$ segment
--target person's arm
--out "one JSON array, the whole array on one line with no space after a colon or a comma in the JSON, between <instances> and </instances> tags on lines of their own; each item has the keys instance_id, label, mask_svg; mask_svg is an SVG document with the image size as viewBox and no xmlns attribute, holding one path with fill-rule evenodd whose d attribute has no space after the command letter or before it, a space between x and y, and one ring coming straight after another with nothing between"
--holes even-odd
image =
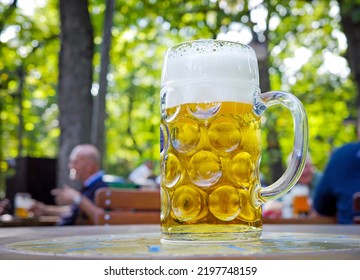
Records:
<instances>
[{"instance_id":1,"label":"person's arm","mask_svg":"<svg viewBox=\"0 0 360 280\"><path fill-rule=\"evenodd\" d=\"M47 205L43 203L38 201L34 201L34 202L30 209L28 210L31 211L34 215L35 216L62 216L66 214L70 211L70 206L68 205L59 206L57 205Z\"/></svg>"},{"instance_id":2,"label":"person's arm","mask_svg":"<svg viewBox=\"0 0 360 280\"><path fill-rule=\"evenodd\" d=\"M82 212L87 216L91 223L95 223L96 216L105 212L103 208L97 206L88 198L82 195L81 193L74 189L67 186L63 186L65 187L61 189L56 189L52 191L52 194L55 195L55 199L56 203L62 205L67 204L71 204L75 203Z\"/></svg>"},{"instance_id":3,"label":"person's arm","mask_svg":"<svg viewBox=\"0 0 360 280\"><path fill-rule=\"evenodd\" d=\"M96 223L96 219L98 215L103 215L105 212L103 208L97 206L88 198L84 196L81 196L81 199L79 204L78 205L79 209L86 215L91 223L94 224Z\"/></svg>"}]
</instances>

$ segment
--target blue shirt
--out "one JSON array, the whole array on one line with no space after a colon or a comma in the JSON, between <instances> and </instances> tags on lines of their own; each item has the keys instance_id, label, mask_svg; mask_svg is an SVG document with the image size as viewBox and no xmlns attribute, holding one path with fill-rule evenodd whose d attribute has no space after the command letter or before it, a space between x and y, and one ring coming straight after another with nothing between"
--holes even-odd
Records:
<instances>
[{"instance_id":1,"label":"blue shirt","mask_svg":"<svg viewBox=\"0 0 360 280\"><path fill-rule=\"evenodd\" d=\"M105 172L103 171L99 171L97 172L91 176L85 181L83 185L85 186L83 187L88 187L92 185L94 182L103 177L104 174L105 176Z\"/></svg>"},{"instance_id":2,"label":"blue shirt","mask_svg":"<svg viewBox=\"0 0 360 280\"><path fill-rule=\"evenodd\" d=\"M315 190L314 201L314 209L320 214L328 216L337 216L338 223L343 224L352 224L354 215L352 204L353 199L352 198L354 193L360 191L360 142L344 145L333 153L322 177L318 185Z\"/></svg>"},{"instance_id":3,"label":"blue shirt","mask_svg":"<svg viewBox=\"0 0 360 280\"><path fill-rule=\"evenodd\" d=\"M84 185L80 192L81 192L81 195L86 197L93 202L94 202L95 198L95 194L98 189L105 187L107 187L107 184L103 182L103 176L104 172L98 172L93 175L84 182ZM67 225L82 224L86 224L88 219L87 218L84 213L82 213L77 205L73 204L72 203L71 208L71 209L69 214L63 217L59 223L59 225Z\"/></svg>"}]
</instances>

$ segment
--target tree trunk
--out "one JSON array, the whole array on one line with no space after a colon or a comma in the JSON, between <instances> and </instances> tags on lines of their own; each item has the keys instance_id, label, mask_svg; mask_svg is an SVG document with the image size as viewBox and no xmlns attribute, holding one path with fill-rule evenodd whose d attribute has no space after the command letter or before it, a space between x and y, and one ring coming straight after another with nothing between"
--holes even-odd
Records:
<instances>
[{"instance_id":1,"label":"tree trunk","mask_svg":"<svg viewBox=\"0 0 360 280\"><path fill-rule=\"evenodd\" d=\"M59 86L58 90L60 117L59 117L61 133L60 138L60 145L58 161L58 186L61 186L68 181L68 170L67 165L70 152L77 144L90 142L92 107L92 98L91 94L92 78L93 69L92 65L93 51L93 31L88 10L88 0L60 0L61 35L60 33L61 45L59 60Z\"/></svg>"},{"instance_id":2,"label":"tree trunk","mask_svg":"<svg viewBox=\"0 0 360 280\"><path fill-rule=\"evenodd\" d=\"M270 170L270 181L267 183L272 183L276 181L284 172L284 167L282 161L282 154L279 139L278 133L276 127L276 120L272 116L271 111L269 111L266 126L268 132L267 135L267 152L269 153L270 163L269 172ZM259 42L255 34L253 34L253 40L249 45L254 49L257 56L259 66L259 70L260 88L262 93L267 92L271 89L269 76L268 47L267 36L265 42Z\"/></svg>"},{"instance_id":3,"label":"tree trunk","mask_svg":"<svg viewBox=\"0 0 360 280\"><path fill-rule=\"evenodd\" d=\"M17 73L19 78L18 97L18 106L19 110L18 117L19 121L18 128L18 135L17 133L18 141L18 157L21 157L23 154L23 148L24 128L24 115L23 117L24 111L23 105L24 95L24 91L25 75L23 65L21 64L18 68Z\"/></svg>"},{"instance_id":4,"label":"tree trunk","mask_svg":"<svg viewBox=\"0 0 360 280\"><path fill-rule=\"evenodd\" d=\"M356 107L357 111L357 121L358 135L360 135L360 71L360 15L360 4L356 3L348 3L352 1L339 1L339 3L341 14L341 21L343 28L343 30L346 36L348 45L348 50L347 59L351 69L357 89Z\"/></svg>"},{"instance_id":5,"label":"tree trunk","mask_svg":"<svg viewBox=\"0 0 360 280\"><path fill-rule=\"evenodd\" d=\"M103 37L101 53L101 66L99 84L99 91L94 101L94 107L92 123L92 131L91 140L93 144L97 146L100 152L104 157L105 153L105 131L106 109L106 99L107 87L108 83L107 78L109 62L109 52L111 44L111 29L113 24L114 0L106 0L106 10L104 22L103 33Z\"/></svg>"}]
</instances>

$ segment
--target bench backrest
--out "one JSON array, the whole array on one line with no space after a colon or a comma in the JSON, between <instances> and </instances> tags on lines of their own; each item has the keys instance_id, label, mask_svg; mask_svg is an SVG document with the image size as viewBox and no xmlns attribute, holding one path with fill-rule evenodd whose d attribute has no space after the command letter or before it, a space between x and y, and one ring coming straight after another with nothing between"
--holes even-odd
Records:
<instances>
[{"instance_id":1,"label":"bench backrest","mask_svg":"<svg viewBox=\"0 0 360 280\"><path fill-rule=\"evenodd\" d=\"M160 194L159 190L137 189L102 188L97 191L95 195L95 203L96 205L105 209L105 213L97 216L95 220L95 224L156 224L160 224Z\"/></svg>"}]
</instances>

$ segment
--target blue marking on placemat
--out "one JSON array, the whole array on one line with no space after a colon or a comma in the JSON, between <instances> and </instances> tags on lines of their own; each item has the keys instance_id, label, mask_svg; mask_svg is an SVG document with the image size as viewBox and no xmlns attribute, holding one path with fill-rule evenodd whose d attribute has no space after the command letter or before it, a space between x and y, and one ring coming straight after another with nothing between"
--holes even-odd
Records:
<instances>
[{"instance_id":1,"label":"blue marking on placemat","mask_svg":"<svg viewBox=\"0 0 360 280\"><path fill-rule=\"evenodd\" d=\"M161 251L161 247L158 245L149 245L148 247L148 251L151 252L159 252Z\"/></svg>"},{"instance_id":2,"label":"blue marking on placemat","mask_svg":"<svg viewBox=\"0 0 360 280\"><path fill-rule=\"evenodd\" d=\"M245 250L247 249L243 248L233 245L227 245L226 247L230 249L233 249L239 251L247 251Z\"/></svg>"}]
</instances>

